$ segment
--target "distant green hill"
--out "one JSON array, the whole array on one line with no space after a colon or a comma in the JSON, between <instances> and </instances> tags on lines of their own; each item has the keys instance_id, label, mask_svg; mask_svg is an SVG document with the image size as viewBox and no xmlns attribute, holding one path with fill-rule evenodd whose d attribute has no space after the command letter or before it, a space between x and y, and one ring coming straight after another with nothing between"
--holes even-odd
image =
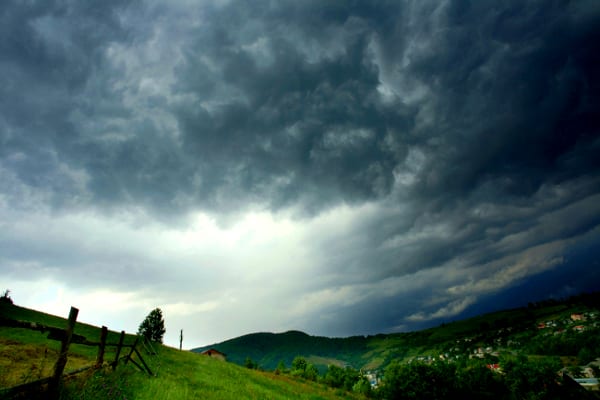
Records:
<instances>
[{"instance_id":1,"label":"distant green hill","mask_svg":"<svg viewBox=\"0 0 600 400\"><path fill-rule=\"evenodd\" d=\"M228 360L243 365L248 356L265 370L274 370L281 360L289 367L294 357L300 355L305 357L322 371L331 363L340 366L349 365L356 369L382 369L392 361L421 357L464 357L484 349L492 348L491 353L519 351L528 354L537 354L551 347L553 339L560 355L577 355L577 346L568 344L582 341L594 347L593 337L598 329L598 312L593 316L600 306L600 293L591 293L560 300L546 300L520 308L495 312L460 321L444 324L437 327L415 332L336 338L311 336L299 331L292 331L281 333L255 333L191 350L198 353L212 347L227 354ZM573 313L586 313L593 315L583 322L586 326L583 335L572 329L580 324L570 318ZM553 321L547 328L538 329L538 324Z\"/></svg>"},{"instance_id":2,"label":"distant green hill","mask_svg":"<svg viewBox=\"0 0 600 400\"><path fill-rule=\"evenodd\" d=\"M193 349L192 352L201 352L210 348L214 348L227 354L227 360L243 365L247 357L258 363L263 369L272 370L282 361L289 367L294 357L301 355L308 357L317 357L328 364L337 364L341 366L348 364L354 367L360 366L364 363L362 357L368 350L368 339L362 336L343 338L332 338L312 336L299 331L290 331L283 333L256 333L243 336L214 345ZM324 365L313 361L315 365Z\"/></svg>"}]
</instances>

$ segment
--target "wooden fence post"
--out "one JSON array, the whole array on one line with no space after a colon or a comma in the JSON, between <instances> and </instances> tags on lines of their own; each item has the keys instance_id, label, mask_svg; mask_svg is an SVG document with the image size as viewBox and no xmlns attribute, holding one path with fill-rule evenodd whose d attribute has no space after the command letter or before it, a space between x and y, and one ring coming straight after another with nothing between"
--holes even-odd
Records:
<instances>
[{"instance_id":1,"label":"wooden fence post","mask_svg":"<svg viewBox=\"0 0 600 400\"><path fill-rule=\"evenodd\" d=\"M107 326L102 326L100 341L96 363L96 368L100 368L102 365L104 361L104 355L105 349L108 330Z\"/></svg>"},{"instance_id":2,"label":"wooden fence post","mask_svg":"<svg viewBox=\"0 0 600 400\"><path fill-rule=\"evenodd\" d=\"M71 307L63 339L61 343L61 348L59 356L55 364L53 378L49 385L50 395L58 398L61 378L63 372L67 362L67 355L79 309Z\"/></svg>"},{"instance_id":3,"label":"wooden fence post","mask_svg":"<svg viewBox=\"0 0 600 400\"><path fill-rule=\"evenodd\" d=\"M116 370L119 360L120 353L122 348L125 336L125 331L121 331L121 333L117 349L115 359L112 365L114 371L115 370Z\"/></svg>"},{"instance_id":4,"label":"wooden fence post","mask_svg":"<svg viewBox=\"0 0 600 400\"><path fill-rule=\"evenodd\" d=\"M144 360L140 352L135 348L134 347L135 352L137 355L139 359L150 376L154 376L152 372ZM139 368L143 370L139 365L140 364L135 363L135 361L131 360L132 362L133 363L137 365L138 367Z\"/></svg>"},{"instance_id":5,"label":"wooden fence post","mask_svg":"<svg viewBox=\"0 0 600 400\"><path fill-rule=\"evenodd\" d=\"M125 365L126 364L131 360L131 357L139 340L139 336L137 336L132 346L131 345L131 349L125 361Z\"/></svg>"}]
</instances>

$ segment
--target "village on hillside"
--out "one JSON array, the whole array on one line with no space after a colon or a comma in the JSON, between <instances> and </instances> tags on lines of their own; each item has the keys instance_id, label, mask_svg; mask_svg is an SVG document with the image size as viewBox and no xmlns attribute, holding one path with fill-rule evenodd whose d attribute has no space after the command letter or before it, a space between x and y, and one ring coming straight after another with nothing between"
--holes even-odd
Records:
<instances>
[{"instance_id":1,"label":"village on hillside","mask_svg":"<svg viewBox=\"0 0 600 400\"><path fill-rule=\"evenodd\" d=\"M550 339L554 342L577 340L577 336L586 332L595 334L600 325L599 313L594 311L575 313L558 318L535 321L530 321L530 326L524 330L510 326L490 330L484 333L460 338L455 340L454 345L448 347L441 352L434 352L428 351L424 354L411 357L405 361L409 364L415 362L430 364L437 362L457 363L475 359L486 361L486 367L495 373L503 374L501 359L505 356L516 356L520 354L535 355L536 342ZM600 355L589 352L587 348L582 347L576 357L561 357L562 362L569 365L559 370L557 374L572 380L586 389L600 392ZM363 372L373 387L377 387L380 383L384 372L376 369Z\"/></svg>"}]
</instances>

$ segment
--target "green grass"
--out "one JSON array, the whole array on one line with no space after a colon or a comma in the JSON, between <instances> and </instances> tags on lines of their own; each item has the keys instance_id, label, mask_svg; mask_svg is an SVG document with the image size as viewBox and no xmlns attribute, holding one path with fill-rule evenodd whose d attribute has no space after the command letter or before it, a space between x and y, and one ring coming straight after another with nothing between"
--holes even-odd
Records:
<instances>
[{"instance_id":1,"label":"green grass","mask_svg":"<svg viewBox=\"0 0 600 400\"><path fill-rule=\"evenodd\" d=\"M47 339L48 333L22 328L0 327L0 388L5 388L51 376L60 348L60 341ZM60 328L66 327L66 319L56 316L21 307L0 304L0 317ZM97 347L72 344L69 349L69 355L65 373L94 364L98 351ZM87 324L76 322L74 333L85 337L91 341L99 341L100 335L100 328ZM109 362L115 359L116 347L107 347L105 353L105 361ZM118 343L120 332L109 332L106 343ZM131 343L135 340L133 335L128 335L124 343Z\"/></svg>"},{"instance_id":2,"label":"green grass","mask_svg":"<svg viewBox=\"0 0 600 400\"><path fill-rule=\"evenodd\" d=\"M195 398L208 399L303 399L307 400L360 399L364 397L332 389L323 385L269 372L250 370L231 363L220 361L191 352L181 351L165 346L159 346L157 355L142 354L156 376L151 376L138 370L133 364L120 364L115 373L109 368L82 373L65 382L61 398L65 400L76 399L146 399L150 400ZM60 345L58 341L48 340L45 335L28 329L0 327L0 388L5 388L51 375ZM0 316L58 327L66 327L66 319L15 306L1 305ZM98 348L79 345L71 345L66 371L94 364ZM75 333L86 336L90 340L98 341L100 328L85 324L77 323ZM107 342L118 342L119 332L110 332ZM108 351L104 361L112 361L114 356ZM125 342L130 343L134 340L130 335Z\"/></svg>"},{"instance_id":3,"label":"green grass","mask_svg":"<svg viewBox=\"0 0 600 400\"><path fill-rule=\"evenodd\" d=\"M102 399L106 398L125 399L182 399L191 398L214 399L302 399L310 400L324 399L362 398L346 393L342 394L317 383L298 380L285 375L275 375L274 373L251 370L229 363L185 351L181 352L170 347L161 347L158 355L144 357L153 370L157 370L155 378L142 373L131 365L120 366L115 373L99 372L91 376L68 383L65 388L64 399Z\"/></svg>"},{"instance_id":4,"label":"green grass","mask_svg":"<svg viewBox=\"0 0 600 400\"><path fill-rule=\"evenodd\" d=\"M311 363L315 365L324 366L326 367L330 365L334 365L339 367L343 367L347 364L345 362L334 358L324 357L312 355L306 357L307 362Z\"/></svg>"}]
</instances>

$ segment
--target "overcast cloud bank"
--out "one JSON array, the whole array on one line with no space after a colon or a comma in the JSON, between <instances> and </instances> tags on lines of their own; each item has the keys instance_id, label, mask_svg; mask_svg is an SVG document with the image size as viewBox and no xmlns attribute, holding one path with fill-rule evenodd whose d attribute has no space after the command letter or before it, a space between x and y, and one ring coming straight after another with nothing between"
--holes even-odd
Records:
<instances>
[{"instance_id":1,"label":"overcast cloud bank","mask_svg":"<svg viewBox=\"0 0 600 400\"><path fill-rule=\"evenodd\" d=\"M255 331L303 330L313 334L343 336L414 329L536 299L600 289L598 250L600 242L600 2L531 1L500 3L490 1L294 2L135 2L3 1L0 11L0 127L0 270L17 303L65 315L70 304L81 307L80 319L131 331L157 305L165 312L168 342L174 344L182 327L190 348Z\"/></svg>"}]
</instances>

